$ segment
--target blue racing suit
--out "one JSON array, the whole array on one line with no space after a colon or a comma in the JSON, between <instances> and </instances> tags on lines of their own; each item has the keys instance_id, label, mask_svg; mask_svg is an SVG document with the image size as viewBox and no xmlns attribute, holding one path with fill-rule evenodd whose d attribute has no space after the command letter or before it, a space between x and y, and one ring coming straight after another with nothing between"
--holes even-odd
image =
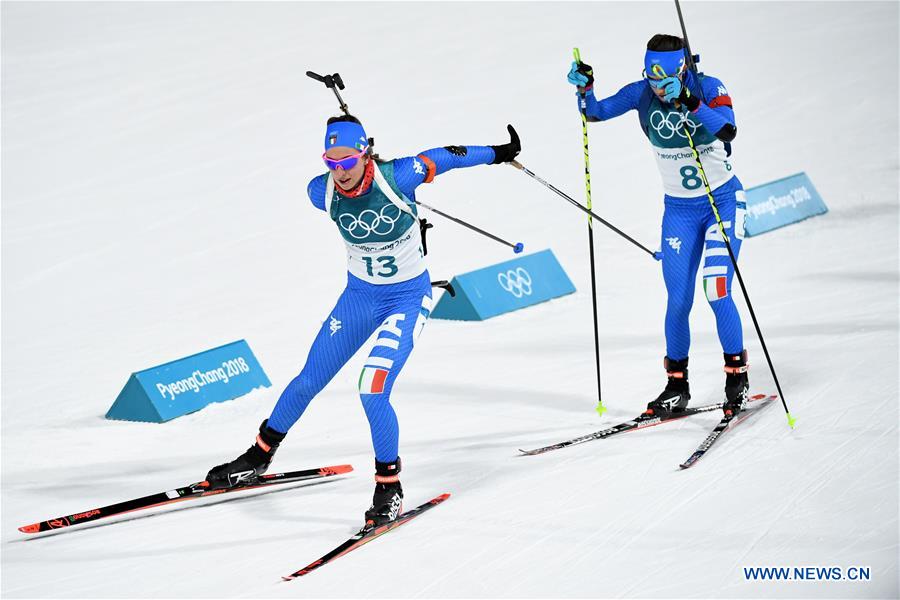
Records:
<instances>
[{"instance_id":1,"label":"blue racing suit","mask_svg":"<svg viewBox=\"0 0 900 600\"><path fill-rule=\"evenodd\" d=\"M494 149L482 146L453 147L428 150L417 155L385 162L370 161L372 180L367 173L368 190L353 197L343 195L327 173L310 181L307 191L313 206L330 214L348 249L348 281L334 308L329 313L311 347L305 366L283 391L268 421L269 428L285 433L301 416L311 401L370 337L375 339L359 378L359 393L368 420L377 462L391 463L398 458L399 427L395 412L390 403L391 390L430 314L432 298L429 274L425 268L415 202L415 188L452 169L491 163L495 157Z\"/></svg>"},{"instance_id":2,"label":"blue racing suit","mask_svg":"<svg viewBox=\"0 0 900 600\"><path fill-rule=\"evenodd\" d=\"M738 354L744 349L741 320L731 294L734 270L684 130L687 126L699 153L721 218L736 259L739 254L743 237L746 203L742 185L734 173L730 158L730 140L736 130L731 98L721 80L687 71L683 81L695 97L705 98L694 112L683 113L675 105L659 100L645 80L630 83L608 98L597 100L591 88L585 93L584 106L589 121L602 121L617 117L632 109L637 110L641 127L653 147L665 191L661 238L663 276L668 296L665 324L666 355L673 360L687 359L690 346L689 315L693 302L697 270L704 257L702 277L707 299L715 315L719 339L724 353Z\"/></svg>"}]
</instances>

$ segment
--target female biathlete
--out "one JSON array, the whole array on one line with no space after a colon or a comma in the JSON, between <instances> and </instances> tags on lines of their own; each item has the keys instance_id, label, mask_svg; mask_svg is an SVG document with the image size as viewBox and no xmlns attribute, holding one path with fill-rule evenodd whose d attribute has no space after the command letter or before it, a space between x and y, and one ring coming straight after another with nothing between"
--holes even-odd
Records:
<instances>
[{"instance_id":1,"label":"female biathlete","mask_svg":"<svg viewBox=\"0 0 900 600\"><path fill-rule=\"evenodd\" d=\"M306 190L313 205L328 214L346 244L348 266L347 285L315 338L303 369L286 387L268 419L262 422L255 444L235 460L212 468L206 478L213 488L222 488L253 480L266 471L278 446L312 400L370 337L375 339L359 378L359 394L370 426L375 455L375 490L371 507L365 513L366 526L376 526L395 520L402 510L403 491L399 479L402 464L398 455L399 430L397 417L390 401L391 391L432 309L431 282L426 267L415 199L415 188L452 169L512 161L520 151L520 142L513 126L508 126L511 142L496 146L450 146L428 150L414 156L381 162L371 151L369 140L359 119L347 114L327 120L323 159L329 171L313 179Z\"/></svg>"},{"instance_id":2,"label":"female biathlete","mask_svg":"<svg viewBox=\"0 0 900 600\"><path fill-rule=\"evenodd\" d=\"M687 56L682 38L658 33L648 41L644 63L644 79L628 84L610 97L598 101L594 94L592 68L584 63L573 63L567 79L584 95L584 107L588 120L601 121L615 118L633 109L637 110L642 130L651 143L663 181L665 206L662 224L662 270L668 296L665 323L666 355L664 359L668 380L664 390L646 409L652 414L683 411L690 400L687 365L690 342L689 315L693 303L696 275L703 254L704 258L702 277L707 299L715 315L719 340L723 349L726 374L724 412L733 415L743 409L748 395L747 354L744 348L741 320L730 292L734 269L706 194L702 179L685 132L687 128L697 148L722 221L736 258L740 252L746 207L743 188L729 161L730 143L737 135L731 98L722 82L714 77L696 74L685 67Z\"/></svg>"}]
</instances>

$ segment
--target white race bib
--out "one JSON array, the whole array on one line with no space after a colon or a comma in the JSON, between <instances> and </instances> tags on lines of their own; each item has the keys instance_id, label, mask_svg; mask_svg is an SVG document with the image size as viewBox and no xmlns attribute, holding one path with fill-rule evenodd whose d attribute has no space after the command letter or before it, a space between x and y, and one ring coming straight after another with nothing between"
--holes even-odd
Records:
<instances>
[{"instance_id":1,"label":"white race bib","mask_svg":"<svg viewBox=\"0 0 900 600\"><path fill-rule=\"evenodd\" d=\"M691 197L706 196L706 191L699 168L690 147L674 148L664 148L652 146L662 180L665 193L677 197ZM714 190L733 177L733 165L728 161L723 141L717 140L711 144L698 146L697 149L711 189Z\"/></svg>"}]
</instances>

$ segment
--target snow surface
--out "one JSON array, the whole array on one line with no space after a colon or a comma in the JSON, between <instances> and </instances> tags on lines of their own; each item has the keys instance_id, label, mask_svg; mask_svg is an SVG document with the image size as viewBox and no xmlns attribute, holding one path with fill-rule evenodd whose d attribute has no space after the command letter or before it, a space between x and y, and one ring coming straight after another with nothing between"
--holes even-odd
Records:
<instances>
[{"instance_id":1,"label":"snow surface","mask_svg":"<svg viewBox=\"0 0 900 600\"><path fill-rule=\"evenodd\" d=\"M679 28L672 3L265 3L2 3L2 596L11 597L898 597L898 3L683 3L690 36L706 70L723 78L735 100L740 133L735 145L737 170L746 186L806 170L828 204L829 214L745 242L741 267L798 428L790 431L778 406L749 421L688 472L677 469L717 419L715 413L538 457L518 457L516 450L587 433L634 415L662 386L664 290L658 264L602 228L596 230L605 417L596 415L585 218L565 203L511 167L481 167L440 177L420 198L534 250L551 247L580 289L575 295L482 323L430 322L395 391L408 506L448 490L451 500L419 520L301 580L283 584L279 578L324 553L356 529L371 495L372 458L368 428L355 391L360 356L318 397L279 451L274 471L352 462L357 472L337 481L208 505L35 539L24 539L17 526L187 484L246 448L285 384L295 375L343 283L344 250L332 224L305 199L306 182L318 172L323 120L337 111L330 93L303 75L307 69L343 74L349 107L364 120L383 156L409 155L437 145L503 143L506 123L515 124L523 139L522 163L579 199L583 197L580 123L565 76L574 44L594 67L601 93L638 78L647 37ZM107 421L102 418L131 372L241 338L247 338L275 385L162 425ZM658 245L661 190L653 159L632 115L590 128L595 208L648 246ZM432 274L439 279L512 257L501 247L434 216L429 255ZM693 318L692 387L697 404L718 399L724 377L711 314L699 292ZM742 566L870 566L870 582L746 582ZM775 391L757 339L744 318L755 391Z\"/></svg>"}]
</instances>

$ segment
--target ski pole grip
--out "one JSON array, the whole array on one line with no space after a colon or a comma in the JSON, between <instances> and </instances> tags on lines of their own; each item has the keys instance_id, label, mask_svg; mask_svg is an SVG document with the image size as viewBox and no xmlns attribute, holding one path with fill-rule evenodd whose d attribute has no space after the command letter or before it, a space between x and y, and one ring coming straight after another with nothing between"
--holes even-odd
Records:
<instances>
[{"instance_id":1,"label":"ski pole grip","mask_svg":"<svg viewBox=\"0 0 900 600\"><path fill-rule=\"evenodd\" d=\"M338 73L334 73L332 76L334 83L337 85L338 89L342 90L346 87L345 86L340 75Z\"/></svg>"},{"instance_id":2,"label":"ski pole grip","mask_svg":"<svg viewBox=\"0 0 900 600\"><path fill-rule=\"evenodd\" d=\"M580 52L579 48L575 47L577 48L573 48L573 53L575 61L579 64L581 64Z\"/></svg>"},{"instance_id":3,"label":"ski pole grip","mask_svg":"<svg viewBox=\"0 0 900 600\"><path fill-rule=\"evenodd\" d=\"M325 83L325 77L322 76L317 74L316 73L311 71L307 71L306 74L307 76L316 80L320 82Z\"/></svg>"}]
</instances>

